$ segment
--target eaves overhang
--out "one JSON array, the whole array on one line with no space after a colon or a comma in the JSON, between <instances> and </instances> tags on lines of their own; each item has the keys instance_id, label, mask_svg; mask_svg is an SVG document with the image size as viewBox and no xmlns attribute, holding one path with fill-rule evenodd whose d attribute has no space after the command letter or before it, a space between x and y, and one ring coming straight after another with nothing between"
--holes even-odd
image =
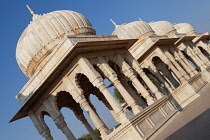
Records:
<instances>
[{"instance_id":1,"label":"eaves overhang","mask_svg":"<svg viewBox=\"0 0 210 140\"><path fill-rule=\"evenodd\" d=\"M210 37L210 35L203 35L199 36L194 39L193 38L193 43L195 43L195 44L199 42L201 40L209 39Z\"/></svg>"},{"instance_id":2,"label":"eaves overhang","mask_svg":"<svg viewBox=\"0 0 210 140\"><path fill-rule=\"evenodd\" d=\"M178 45L182 43L191 41L192 43L192 40L197 36L184 36L182 37L174 43L174 44L178 46Z\"/></svg>"}]
</instances>

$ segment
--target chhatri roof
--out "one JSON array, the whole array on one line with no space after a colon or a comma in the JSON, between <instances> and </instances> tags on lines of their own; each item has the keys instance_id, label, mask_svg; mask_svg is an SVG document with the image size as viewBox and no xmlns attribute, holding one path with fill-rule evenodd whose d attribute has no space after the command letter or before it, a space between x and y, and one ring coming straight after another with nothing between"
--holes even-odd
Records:
<instances>
[{"instance_id":1,"label":"chhatri roof","mask_svg":"<svg viewBox=\"0 0 210 140\"><path fill-rule=\"evenodd\" d=\"M136 39L143 40L148 38L149 36L154 35L154 31L152 29L149 24L143 21L135 21L127 24L117 25L116 26L116 27L112 34L117 36L122 39Z\"/></svg>"},{"instance_id":2,"label":"chhatri roof","mask_svg":"<svg viewBox=\"0 0 210 140\"><path fill-rule=\"evenodd\" d=\"M155 32L156 35L164 36L168 36L168 37L172 36L176 34L176 30L174 26L170 22L166 21L159 21L155 22L150 22L149 24Z\"/></svg>"},{"instance_id":3,"label":"chhatri roof","mask_svg":"<svg viewBox=\"0 0 210 140\"><path fill-rule=\"evenodd\" d=\"M40 64L44 65L43 62L46 58L53 50L64 37L66 34L71 35L95 35L96 33L90 22L82 15L79 13L72 11L66 10L56 11L41 15L34 14L34 12L28 7L30 11L33 16L33 19L28 26L23 32L20 38L19 39L16 50L16 57L18 64L20 68L26 75L26 76L30 78L36 72L37 68L41 67Z\"/></svg>"},{"instance_id":4,"label":"chhatri roof","mask_svg":"<svg viewBox=\"0 0 210 140\"><path fill-rule=\"evenodd\" d=\"M188 23L181 23L177 24L174 24L174 26L176 29L178 33L186 34L187 35L191 36L192 35L196 35L196 33L193 27L193 26Z\"/></svg>"}]
</instances>

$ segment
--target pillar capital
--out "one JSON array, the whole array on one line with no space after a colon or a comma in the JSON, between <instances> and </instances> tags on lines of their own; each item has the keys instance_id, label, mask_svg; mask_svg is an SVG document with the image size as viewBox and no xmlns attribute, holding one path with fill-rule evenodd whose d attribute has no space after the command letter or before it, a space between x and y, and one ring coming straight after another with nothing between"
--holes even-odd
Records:
<instances>
[{"instance_id":1,"label":"pillar capital","mask_svg":"<svg viewBox=\"0 0 210 140\"><path fill-rule=\"evenodd\" d=\"M65 126L67 125L65 121L64 122L64 118L61 114L61 116L58 116L54 121L58 128L61 129Z\"/></svg>"},{"instance_id":2,"label":"pillar capital","mask_svg":"<svg viewBox=\"0 0 210 140\"><path fill-rule=\"evenodd\" d=\"M41 133L41 136L45 138L47 140L53 140L53 138L50 133L50 130L48 129L44 131Z\"/></svg>"}]
</instances>

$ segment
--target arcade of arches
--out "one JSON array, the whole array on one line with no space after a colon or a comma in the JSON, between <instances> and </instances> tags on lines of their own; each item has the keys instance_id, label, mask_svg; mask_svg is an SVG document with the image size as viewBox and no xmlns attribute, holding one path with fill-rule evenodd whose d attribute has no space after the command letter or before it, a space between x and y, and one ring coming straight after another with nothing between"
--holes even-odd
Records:
<instances>
[{"instance_id":1,"label":"arcade of arches","mask_svg":"<svg viewBox=\"0 0 210 140\"><path fill-rule=\"evenodd\" d=\"M52 18L59 19L63 24L52 22L57 30L56 32L60 32L61 28L69 31L64 32L64 37L59 40L53 38L53 28L49 25L44 23L50 22L44 19L48 18L48 14L42 16L32 13L34 17L33 21L30 25L36 26L36 20L43 21L44 28L52 30L48 39L44 38L43 33L35 32L29 25L27 29L30 35L23 34L18 44L17 53L17 60L20 67L23 71L30 79L17 96L17 99L21 102L22 107L11 121L14 121L24 117L29 116L40 134L47 140L53 140L50 130L44 120L44 115L50 116L58 128L64 133L68 140L76 140L75 136L68 127L60 110L64 107L72 110L77 119L85 126L91 136L94 140L98 139L93 129L84 115L84 111L86 111L94 125L99 131L101 135L101 139L108 140L123 140L146 139L152 135L167 121L176 113L201 95L198 92L210 82L210 46L208 40L210 35L206 34L197 34L192 31L189 32L186 27L182 30L176 26L168 23L162 26L171 26L161 30L166 34L159 35L155 23L149 24L142 21L138 21L117 26L112 35L104 35L106 36L95 35L95 31L87 19L80 14L72 11L62 11L60 12L51 12ZM105 105L119 125L114 129L109 129L100 117L90 99L90 95L94 95ZM114 86L119 92L125 101L126 106L122 106L113 96L107 88ZM41 43L36 46L32 40L38 36L43 39ZM25 45L31 45L33 49L23 49ZM107 78L111 83L108 87L104 82ZM41 46L46 40L53 43ZM71 28L72 24L77 24L78 28ZM127 113L125 109L129 109L132 113ZM192 26L187 24L184 26ZM181 33L184 29L185 33Z\"/></svg>"}]
</instances>

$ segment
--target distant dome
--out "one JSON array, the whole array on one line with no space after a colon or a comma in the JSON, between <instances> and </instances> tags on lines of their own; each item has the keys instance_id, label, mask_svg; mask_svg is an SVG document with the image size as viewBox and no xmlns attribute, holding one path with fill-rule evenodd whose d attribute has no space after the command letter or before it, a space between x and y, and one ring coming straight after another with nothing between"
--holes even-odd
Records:
<instances>
[{"instance_id":1,"label":"distant dome","mask_svg":"<svg viewBox=\"0 0 210 140\"><path fill-rule=\"evenodd\" d=\"M115 31L114 29L113 35L117 35L119 38L124 39L136 39L143 40L154 34L154 32L148 23L147 23L143 21L136 21L126 24L121 25L117 25Z\"/></svg>"},{"instance_id":2,"label":"distant dome","mask_svg":"<svg viewBox=\"0 0 210 140\"><path fill-rule=\"evenodd\" d=\"M175 24L174 26L176 29L178 33L180 33L188 35L196 35L196 33L193 27L194 26L189 25L191 24L185 23L178 23L180 24Z\"/></svg>"},{"instance_id":3,"label":"distant dome","mask_svg":"<svg viewBox=\"0 0 210 140\"><path fill-rule=\"evenodd\" d=\"M176 34L176 30L174 26L170 22L166 21L156 21L158 22L153 22L149 23L149 24L155 32L156 35L165 36L171 37L172 36Z\"/></svg>"},{"instance_id":4,"label":"distant dome","mask_svg":"<svg viewBox=\"0 0 210 140\"><path fill-rule=\"evenodd\" d=\"M17 62L20 68L26 75L26 76L30 78L33 75L37 68L40 64L48 55L55 47L66 34L73 35L95 35L96 33L90 22L82 15L76 12L67 10L57 11L52 12L42 15L35 15L31 9L29 9L33 15L33 20L24 31L19 39L16 50L16 56Z\"/></svg>"}]
</instances>

